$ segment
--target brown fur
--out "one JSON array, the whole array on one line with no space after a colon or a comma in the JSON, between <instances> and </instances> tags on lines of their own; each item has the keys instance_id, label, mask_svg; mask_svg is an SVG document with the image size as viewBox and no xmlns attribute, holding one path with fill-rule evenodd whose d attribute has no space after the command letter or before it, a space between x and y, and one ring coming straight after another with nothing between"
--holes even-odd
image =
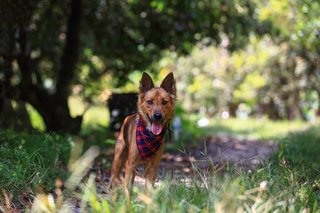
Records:
<instances>
[{"instance_id":1,"label":"brown fur","mask_svg":"<svg viewBox=\"0 0 320 213\"><path fill-rule=\"evenodd\" d=\"M161 113L162 117L161 121L163 128L167 128L174 114L176 95L175 81L172 73L169 73L162 82L160 87L155 87L151 78L148 74L143 73L140 83L138 101L137 105L139 113L126 117L122 125L119 136L115 145L115 151L111 174L111 185L116 185L121 183L120 174L123 168L125 167L125 182L124 184L126 192L129 196L129 185L133 184L135 176L135 167L139 164L143 164L145 167L146 187L149 182L153 186L157 176L157 170L163 151L164 141L161 141L160 149L152 156L146 160L141 159L136 143L136 133L135 135L137 119L142 118L144 125L150 130L154 117L155 113Z\"/></svg>"}]
</instances>

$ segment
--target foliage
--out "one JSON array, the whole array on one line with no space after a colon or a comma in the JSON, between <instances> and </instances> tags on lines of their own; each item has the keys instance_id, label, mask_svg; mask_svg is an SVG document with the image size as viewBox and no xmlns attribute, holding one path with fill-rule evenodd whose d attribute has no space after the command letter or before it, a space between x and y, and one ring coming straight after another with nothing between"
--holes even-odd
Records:
<instances>
[{"instance_id":1,"label":"foliage","mask_svg":"<svg viewBox=\"0 0 320 213\"><path fill-rule=\"evenodd\" d=\"M277 98L281 102L280 106L287 105L292 106L297 105L298 99L308 102L311 101L303 99L311 93L317 93L316 109L319 110L320 87L318 83L320 78L318 73L319 69L318 59L320 54L319 47L320 42L319 37L319 18L318 13L320 6L319 1L306 0L291 0L277 1L273 0L268 2L256 0L258 10L257 14L260 20L271 22L274 29L270 34L275 42L285 50L282 55L275 60L270 66L274 71L271 75L274 79L272 84L275 89L271 89L272 92L283 86L283 91L281 91Z\"/></svg>"},{"instance_id":2,"label":"foliage","mask_svg":"<svg viewBox=\"0 0 320 213\"><path fill-rule=\"evenodd\" d=\"M320 19L319 20L318 12L320 8L319 2L310 0L286 0L280 1L272 0L267 2L258 0L254 2L256 2L259 9L258 15L260 20L265 21L269 21L273 23L274 28L280 32L278 39L280 40L284 40L298 48L307 48L311 52L317 51L317 48L319 44L319 32L318 27Z\"/></svg>"},{"instance_id":3,"label":"foliage","mask_svg":"<svg viewBox=\"0 0 320 213\"><path fill-rule=\"evenodd\" d=\"M108 1L95 1L83 2L74 0L59 2L46 0L42 1L17 2L4 1L0 4L3 20L0 25L1 32L0 47L0 70L4 72L1 76L0 103L10 103L14 101L20 105L27 101L39 112L48 129L78 132L81 126L83 112L77 114L77 118L72 118L68 105L68 98L71 92L79 96L90 105L106 101L111 91L135 91L141 70L146 70L160 75L171 70L177 74L179 96L185 110L211 114L227 111L233 116L241 114L265 114L274 119L285 119L304 118L312 121L319 112L320 85L319 80L319 18L318 13L320 6L319 1L303 0L205 1ZM5 107L0 107L3 117L16 121L6 114ZM122 89L114 88L120 85L125 85ZM71 11L79 12L77 17ZM59 122L63 116L65 122Z\"/></svg>"},{"instance_id":4,"label":"foliage","mask_svg":"<svg viewBox=\"0 0 320 213\"><path fill-rule=\"evenodd\" d=\"M81 61L80 73L76 83L87 86L83 88L85 97L96 95L102 91L109 90L115 86L123 85L127 81L132 81L132 72L138 73L149 67L150 63L157 61L161 56L162 49L169 49L178 53L189 53L192 49L194 43L206 38L207 43L217 43L221 38L220 33L223 32L233 38L229 47L231 49L237 49L242 47L247 41L247 35L250 31L250 27L254 28L258 26L253 17L253 11L254 5L249 1L240 1L236 0L230 1L169 1L164 0L160 1L143 2L139 1L118 2L116 1L88 3L88 8L85 12L84 24L89 30L85 30L83 37L88 38L90 42L84 42L83 61Z\"/></svg>"},{"instance_id":5,"label":"foliage","mask_svg":"<svg viewBox=\"0 0 320 213\"><path fill-rule=\"evenodd\" d=\"M102 72L110 67L120 72L115 77L122 76L121 71L126 70L140 70L144 68L160 56L159 54L162 49L169 49L176 50L180 52L189 52L194 42L206 38L211 38L213 41L220 40L219 32L224 32L233 38L231 46L235 49L242 46L250 29L248 22L254 28L257 24L252 16L254 5L249 1L240 1L236 0L230 1L171 1L163 0L146 2L136 1L120 2L116 1L88 3L88 8L85 12L85 19L84 24L92 31L86 30L84 36L90 39L91 37L91 42L86 42L87 52L89 57L95 57L95 61L100 63L91 63L101 67L93 70Z\"/></svg>"},{"instance_id":6,"label":"foliage","mask_svg":"<svg viewBox=\"0 0 320 213\"><path fill-rule=\"evenodd\" d=\"M82 1L74 0L57 2L52 0L36 1L31 1L27 4L20 0L13 3L8 1L0 2L0 10L3 15L3 20L0 25L2 35L0 41L0 69L4 74L0 76L4 83L1 89L1 101L6 99L21 100L33 106L43 118L47 131L79 133L83 116L71 117L68 105L68 98L71 93L72 86L77 85L76 89L90 104L104 90L125 83L129 72L145 69L152 62L158 59L162 49L170 49L182 53L188 53L192 48L193 43L206 37L209 44L220 40L220 31L231 37L229 49L236 49L241 47L246 43L248 33L258 26L254 14L254 5L250 0L214 1L170 1L166 0L158 1ZM16 18L11 14L20 14Z\"/></svg>"},{"instance_id":7,"label":"foliage","mask_svg":"<svg viewBox=\"0 0 320 213\"><path fill-rule=\"evenodd\" d=\"M261 22L272 27L264 36L258 36L260 31L250 32L247 45L235 51L230 51L230 36L222 33L219 45L208 46L205 39L199 42L187 56L182 56L173 51L165 52L161 60L153 65L152 69L162 72L173 71L177 77L179 101L187 112L197 112L210 115L226 111L233 116L267 115L272 119L291 119L302 118L310 121L314 121L320 107L319 78L319 64L317 60L319 56L319 36L318 27L319 19L317 15L320 4L316 1L286 0L288 1L253 1L257 4L256 14Z\"/></svg>"},{"instance_id":8,"label":"foliage","mask_svg":"<svg viewBox=\"0 0 320 213\"><path fill-rule=\"evenodd\" d=\"M67 174L63 165L66 165L69 158L70 147L70 143L69 139L56 135L30 135L21 133L11 132L0 130L0 139L1 143L0 150L0 183L1 189L5 189L8 193L13 194L15 198L19 194L24 192L28 193L37 191L38 188L43 184L46 190L52 190L54 185L54 179L59 177L64 179Z\"/></svg>"},{"instance_id":9,"label":"foliage","mask_svg":"<svg viewBox=\"0 0 320 213\"><path fill-rule=\"evenodd\" d=\"M293 55L291 47L283 43L279 46L274 42L272 37L266 36L259 38L252 34L246 48L231 52L227 50L228 38L226 37L218 47L204 45L200 42L188 56L180 56L173 52L165 52L163 57L159 62L154 64L154 68L166 72L173 71L177 79L178 95L178 99L184 110L188 112L197 112L208 115L219 114L226 110L232 116L266 115L273 119L290 119L303 118L314 122L319 105L319 95L314 83L308 84L308 62L300 56Z\"/></svg>"},{"instance_id":10,"label":"foliage","mask_svg":"<svg viewBox=\"0 0 320 213\"><path fill-rule=\"evenodd\" d=\"M259 31L252 31L249 35L247 45L235 51L229 51L230 36L222 33L220 43L216 45L208 46L205 39L199 42L192 50L190 55L182 56L173 51L165 52L161 60L153 65L152 70L173 71L177 77L179 97L183 107L188 112L198 112L210 115L226 111L233 116L267 115L272 119L291 119L301 118L314 121L320 106L319 101L320 95L319 90L319 64L317 60L319 56L319 48L318 29L319 19L317 15L320 4L316 1L285 0L287 1L256 1L256 15L262 23L272 26L265 36L260 36Z\"/></svg>"},{"instance_id":11,"label":"foliage","mask_svg":"<svg viewBox=\"0 0 320 213\"><path fill-rule=\"evenodd\" d=\"M179 56L175 53L171 52L166 53L164 57L156 66L160 69L172 70L177 78L178 97L184 109L188 111L197 111L201 113L214 114L223 110L227 110L230 104L235 104L246 103L252 110L260 101L258 94L259 90L266 86L269 74L267 68L269 61L280 51L267 36L263 40L259 40L252 34L248 46L244 49L232 52L227 49L229 40L226 36L225 39L218 47L212 46L206 46L200 43L193 50L189 56Z\"/></svg>"}]
</instances>

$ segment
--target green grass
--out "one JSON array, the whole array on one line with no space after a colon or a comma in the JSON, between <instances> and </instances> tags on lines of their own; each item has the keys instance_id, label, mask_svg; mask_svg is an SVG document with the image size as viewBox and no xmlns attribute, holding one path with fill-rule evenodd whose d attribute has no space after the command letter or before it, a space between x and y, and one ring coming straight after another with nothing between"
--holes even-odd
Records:
<instances>
[{"instance_id":1,"label":"green grass","mask_svg":"<svg viewBox=\"0 0 320 213\"><path fill-rule=\"evenodd\" d=\"M309 128L312 124L299 120L287 121L283 120L275 121L265 118L258 119L254 118L243 119L235 118L223 119L219 117L208 118L208 125L204 127L200 127L196 124L201 117L197 115L182 116L184 128L184 134L189 134L194 136L200 138L204 136L221 135L225 135L245 138L258 139L268 139L273 138L282 137L286 135L291 132L295 131Z\"/></svg>"},{"instance_id":2,"label":"green grass","mask_svg":"<svg viewBox=\"0 0 320 213\"><path fill-rule=\"evenodd\" d=\"M106 106L107 105L100 105L90 106L86 112L85 112L82 125L82 131L87 132L100 127L107 127L109 123L109 112ZM79 97L75 97L73 96L69 98L69 104L71 115L75 117L75 116L83 114L83 113L85 109L85 105Z\"/></svg>"},{"instance_id":3,"label":"green grass","mask_svg":"<svg viewBox=\"0 0 320 213\"><path fill-rule=\"evenodd\" d=\"M320 198L320 127L314 127L303 131L294 132L278 138L280 146L279 152L258 169L250 172L239 168L232 168L221 174L214 171L210 174L200 172L194 177L190 177L189 184L176 180L165 179L161 181L159 186L147 194L137 186L134 187L132 200L128 203L122 190L108 191L107 195L97 194L95 187L94 177L89 178L88 182L77 183L78 189L65 189L64 204L69 203L68 198L77 197L82 201L82 211L89 212L225 212L319 212ZM65 151L68 140L57 136L41 135L26 135L9 132L1 132L0 136L5 145L0 148L1 164L1 188L5 188L7 192L22 192L27 188L36 192L37 185L43 183L52 188L54 177L61 177L62 171L57 167L56 160L68 155L59 155ZM57 199L54 208L66 208L66 205L58 205Z\"/></svg>"},{"instance_id":4,"label":"green grass","mask_svg":"<svg viewBox=\"0 0 320 213\"><path fill-rule=\"evenodd\" d=\"M121 189L102 195L97 194L94 183L94 177L89 178L88 182L83 182L80 186L81 192L79 197L83 212L201 212L319 212L320 198L320 141L319 128L312 128L302 132L292 133L280 140L281 146L279 153L255 171L249 172L239 169L231 170L223 174L218 174L213 171L210 175L199 172L199 176L191 178L190 183L186 184L178 180L165 180L161 181L160 185L146 193L137 186L134 187L132 199L129 202Z\"/></svg>"},{"instance_id":5,"label":"green grass","mask_svg":"<svg viewBox=\"0 0 320 213\"><path fill-rule=\"evenodd\" d=\"M128 203L122 191L120 190L110 194L107 198L101 198L98 202L101 206L102 201L108 204L109 212L319 212L320 200L320 139L319 128L311 128L301 132L291 133L287 136L280 139L279 143L281 144L279 152L258 169L250 172L235 168L221 175L213 172L209 175L200 172L198 178L192 177L190 184L186 184L178 180L165 180L161 182L160 186L146 194L139 187L134 187L133 199ZM89 205L84 211L90 211ZM95 198L98 194L91 194ZM90 204L90 199L88 199L87 203ZM199 178L199 176L205 177L207 178Z\"/></svg>"},{"instance_id":6,"label":"green grass","mask_svg":"<svg viewBox=\"0 0 320 213\"><path fill-rule=\"evenodd\" d=\"M230 118L225 120L219 117L214 117L208 118L208 126L204 127L199 127L197 123L201 116L194 114L189 114L178 110L178 114L182 117L183 123L183 133L181 139L182 142L188 143L191 141L196 141L207 136L218 135L224 135L257 139L267 139L281 137L291 132L307 128L311 126L309 123L299 120L289 121L273 121L266 118L257 119L257 118L242 119L236 118ZM108 132L109 120L109 112L106 105L96 105L94 106L90 106L84 115L82 126L81 135L92 135L97 144L102 143L100 144L107 143L105 139L107 134L108 138L112 138L110 132ZM79 97L73 96L69 99L70 112L73 117L81 114L85 111L85 105ZM30 113L32 124L38 130L43 131L45 127L41 117L29 104L27 108Z\"/></svg>"},{"instance_id":7,"label":"green grass","mask_svg":"<svg viewBox=\"0 0 320 213\"><path fill-rule=\"evenodd\" d=\"M51 191L54 187L54 181L56 177L65 178L67 174L65 167L67 161L68 163L70 148L70 140L66 137L61 137L57 135L37 134L32 135L28 134L0 130L0 189L4 189L9 194L13 195L14 201L19 200L17 196L23 193L37 192L39 186L43 185L46 190Z\"/></svg>"},{"instance_id":8,"label":"green grass","mask_svg":"<svg viewBox=\"0 0 320 213\"><path fill-rule=\"evenodd\" d=\"M263 165L256 170L251 172L236 168L231 168L222 174L214 171L210 174L201 172L191 179L189 184L177 180L163 179L159 186L146 195L139 187L134 186L133 199L128 203L122 190L108 191L107 196L96 193L94 177L78 184L77 190L66 187L62 204L67 204L72 197L78 197L82 203L82 212L242 212L320 212L320 128L301 121L271 121L267 119L230 119L210 118L208 126L201 128L196 125L200 116L182 114L183 124L181 143L175 143L175 147L192 143L195 145L202 138L214 135L225 135L237 137L245 137L257 139L272 139L280 145L280 150ZM5 131L0 131L0 189L5 189L7 193L13 195L13 202L20 202L17 195L27 191L37 194L39 185L44 185L47 192L54 190L54 180L58 177L68 180L69 174L66 169L69 156L71 139L67 137L61 137L57 135L40 134L34 135ZM93 145L99 145L100 149L111 148L114 143L114 136L107 130L108 122L108 110L103 106L92 108L86 113L81 134L84 138L84 151ZM74 100L72 106L76 106L73 116L82 112L82 106ZM33 123L41 127L41 120L35 112L31 117ZM56 209L65 208L65 205L60 205L57 197L54 204ZM3 211L2 204L4 200L0 199L0 211ZM54 212L52 204L48 212Z\"/></svg>"}]
</instances>

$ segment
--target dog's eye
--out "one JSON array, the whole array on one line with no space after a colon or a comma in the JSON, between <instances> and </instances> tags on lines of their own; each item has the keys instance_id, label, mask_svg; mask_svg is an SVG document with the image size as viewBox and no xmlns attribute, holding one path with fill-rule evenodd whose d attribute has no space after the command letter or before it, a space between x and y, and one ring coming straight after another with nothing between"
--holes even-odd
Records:
<instances>
[{"instance_id":1,"label":"dog's eye","mask_svg":"<svg viewBox=\"0 0 320 213\"><path fill-rule=\"evenodd\" d=\"M167 105L168 103L168 101L164 100L162 102L163 105Z\"/></svg>"},{"instance_id":2,"label":"dog's eye","mask_svg":"<svg viewBox=\"0 0 320 213\"><path fill-rule=\"evenodd\" d=\"M147 101L148 105L152 105L153 103L153 101L151 100L149 100Z\"/></svg>"}]
</instances>

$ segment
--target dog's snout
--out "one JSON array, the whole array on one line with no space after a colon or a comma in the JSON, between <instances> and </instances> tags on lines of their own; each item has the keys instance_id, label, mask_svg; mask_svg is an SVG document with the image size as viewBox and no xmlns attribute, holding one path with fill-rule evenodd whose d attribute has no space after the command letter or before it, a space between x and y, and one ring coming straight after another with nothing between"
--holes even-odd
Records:
<instances>
[{"instance_id":1,"label":"dog's snout","mask_svg":"<svg viewBox=\"0 0 320 213\"><path fill-rule=\"evenodd\" d=\"M154 118L154 120L158 121L162 119L162 115L161 112L155 112L153 116Z\"/></svg>"}]
</instances>

